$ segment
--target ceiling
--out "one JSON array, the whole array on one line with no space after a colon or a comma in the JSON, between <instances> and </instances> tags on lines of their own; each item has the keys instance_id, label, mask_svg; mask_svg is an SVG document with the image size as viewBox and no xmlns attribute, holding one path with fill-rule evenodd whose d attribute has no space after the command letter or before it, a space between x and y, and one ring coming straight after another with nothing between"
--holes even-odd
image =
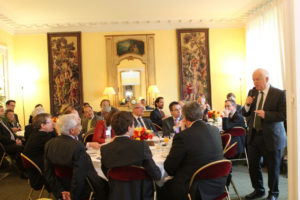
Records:
<instances>
[{"instance_id":1,"label":"ceiling","mask_svg":"<svg viewBox=\"0 0 300 200\"><path fill-rule=\"evenodd\" d=\"M81 31L86 32L103 31L107 32L111 31L154 30L180 28L211 27L244 27L246 19L255 10L263 5L267 0L109 0L13 0L0 0L0 29L5 30L12 34L41 33L57 31Z\"/></svg>"}]
</instances>

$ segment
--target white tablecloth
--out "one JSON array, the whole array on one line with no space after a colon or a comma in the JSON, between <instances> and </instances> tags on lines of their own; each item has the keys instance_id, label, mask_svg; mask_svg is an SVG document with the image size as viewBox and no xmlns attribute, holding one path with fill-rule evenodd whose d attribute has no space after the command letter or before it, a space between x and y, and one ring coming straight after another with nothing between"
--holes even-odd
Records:
<instances>
[{"instance_id":1,"label":"white tablecloth","mask_svg":"<svg viewBox=\"0 0 300 200\"><path fill-rule=\"evenodd\" d=\"M171 178L168 175L164 169L164 162L168 154L170 149L171 141L169 141L167 146L164 146L164 143L156 143L156 146L151 146L150 148L152 152L153 156L153 159L156 164L160 169L162 174L162 176L161 180L157 181L156 182L158 186L162 186L164 183L166 181ZM100 150L96 150L91 148L92 149L88 149L87 152L90 156L93 164L99 176L106 180L108 180L102 171L101 167L101 163ZM154 141L158 141L155 137L154 140Z\"/></svg>"}]
</instances>

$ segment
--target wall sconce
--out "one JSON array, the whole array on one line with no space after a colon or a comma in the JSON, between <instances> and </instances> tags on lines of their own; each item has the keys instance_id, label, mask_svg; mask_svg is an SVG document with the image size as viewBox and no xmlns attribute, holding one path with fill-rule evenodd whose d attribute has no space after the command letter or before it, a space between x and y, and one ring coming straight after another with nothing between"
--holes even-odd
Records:
<instances>
[{"instance_id":1,"label":"wall sconce","mask_svg":"<svg viewBox=\"0 0 300 200\"><path fill-rule=\"evenodd\" d=\"M104 90L103 94L108 96L108 99L111 100L110 98L112 98L110 97L116 94L116 93L113 87L106 87ZM114 103L114 99L113 97L112 104L113 106L115 102Z\"/></svg>"},{"instance_id":2,"label":"wall sconce","mask_svg":"<svg viewBox=\"0 0 300 200\"><path fill-rule=\"evenodd\" d=\"M156 94L160 92L157 86L155 85L150 85L148 88L147 93L148 91L149 97L149 104L152 105L154 104L154 99L156 98Z\"/></svg>"}]
</instances>

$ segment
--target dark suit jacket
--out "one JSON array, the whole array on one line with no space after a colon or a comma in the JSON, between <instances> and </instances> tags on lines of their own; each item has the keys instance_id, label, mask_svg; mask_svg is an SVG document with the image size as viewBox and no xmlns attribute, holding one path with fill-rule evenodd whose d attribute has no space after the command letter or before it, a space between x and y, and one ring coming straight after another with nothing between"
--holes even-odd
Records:
<instances>
[{"instance_id":1,"label":"dark suit jacket","mask_svg":"<svg viewBox=\"0 0 300 200\"><path fill-rule=\"evenodd\" d=\"M115 137L114 141L105 145L101 146L101 157L102 169L105 175L107 176L108 169L116 167L129 166L133 165L140 166L144 167L149 176L157 180L161 178L161 173L159 168L157 167L152 158L152 154L147 143L144 141L131 140L128 136L120 137ZM138 200L140 199L138 187L143 187L147 191L152 188L152 181L149 179L142 181L138 181L131 183L127 183L125 184L118 181L110 180L110 190L114 192L110 194L109 200L110 199L120 200L125 199L136 199L133 197L139 196ZM151 194L149 198L154 199ZM123 193L119 193L118 191L123 191ZM147 197L143 199L148 199ZM134 187L131 185L134 184Z\"/></svg>"},{"instance_id":2,"label":"dark suit jacket","mask_svg":"<svg viewBox=\"0 0 300 200\"><path fill-rule=\"evenodd\" d=\"M43 171L44 169L44 148L47 141L56 136L55 132L48 133L46 132L36 131L31 133L30 137L26 143L23 153L28 157L36 164L37 164L39 168ZM33 169L28 169L27 171L29 179L30 179L30 185L37 190L41 189L41 188L45 182L44 177L40 175L40 174L37 170Z\"/></svg>"},{"instance_id":3,"label":"dark suit jacket","mask_svg":"<svg viewBox=\"0 0 300 200\"><path fill-rule=\"evenodd\" d=\"M222 122L222 128L225 132L230 130L234 127L241 127L246 128L244 117L239 113L236 111L232 117L233 118L227 117L223 117ZM237 142L238 143L237 148L237 152L235 153L240 153L244 152L245 141L246 135L242 135L244 136L233 136L230 144L232 144L235 142Z\"/></svg>"},{"instance_id":4,"label":"dark suit jacket","mask_svg":"<svg viewBox=\"0 0 300 200\"><path fill-rule=\"evenodd\" d=\"M195 121L192 126L179 133L174 136L172 146L169 155L164 163L164 167L168 174L175 177L171 181L166 183L169 188L170 199L178 200L187 199L187 192L189 181L196 170L208 163L223 159L223 152L221 137L217 128L209 125L202 121ZM219 195L223 193L226 180L226 177L216 179L202 180L198 181L197 190L200 194L202 200L206 200L215 199Z\"/></svg>"},{"instance_id":5,"label":"dark suit jacket","mask_svg":"<svg viewBox=\"0 0 300 200\"><path fill-rule=\"evenodd\" d=\"M152 130L154 131L152 132L157 132L157 130L150 120L146 118L142 118L144 122L147 129ZM137 127L139 123L138 122L134 116L134 126Z\"/></svg>"},{"instance_id":6,"label":"dark suit jacket","mask_svg":"<svg viewBox=\"0 0 300 200\"><path fill-rule=\"evenodd\" d=\"M84 119L82 122L82 130L81 132L85 134L92 134L94 133L94 129L98 121L101 119L100 116L99 116L95 114L94 117L91 122L91 128L88 132L87 130L87 126L88 126L89 119L85 118Z\"/></svg>"},{"instance_id":7,"label":"dark suit jacket","mask_svg":"<svg viewBox=\"0 0 300 200\"><path fill-rule=\"evenodd\" d=\"M174 129L173 128L174 124L174 120L172 116L170 117L169 117L163 120L162 125L163 136L170 136L170 133L174 133ZM180 121L182 119L181 117Z\"/></svg>"},{"instance_id":8,"label":"dark suit jacket","mask_svg":"<svg viewBox=\"0 0 300 200\"><path fill-rule=\"evenodd\" d=\"M85 151L84 145L80 142L70 137L71 136L63 135L56 137L47 142L45 149L44 171L45 177L51 188L56 198L61 197L61 191L70 191L72 200L78 200L83 197L89 194L89 190L85 179L87 176L95 188L97 199L106 199L107 193L107 182L99 177L92 164L91 160L89 156ZM54 168L53 164L70 168L72 168L72 179L62 179L55 176Z\"/></svg>"},{"instance_id":9,"label":"dark suit jacket","mask_svg":"<svg viewBox=\"0 0 300 200\"><path fill-rule=\"evenodd\" d=\"M151 121L156 124L160 126L161 128L162 126L162 119L163 117L160 112L156 107L152 112L151 110L150 117Z\"/></svg>"},{"instance_id":10,"label":"dark suit jacket","mask_svg":"<svg viewBox=\"0 0 300 200\"><path fill-rule=\"evenodd\" d=\"M0 125L0 142L5 146L15 144L17 143L13 140L11 140L11 135L9 131L10 130L13 134L15 138L19 138L11 129L10 127L6 125L6 128L1 122Z\"/></svg>"},{"instance_id":11,"label":"dark suit jacket","mask_svg":"<svg viewBox=\"0 0 300 200\"><path fill-rule=\"evenodd\" d=\"M265 117L262 121L262 129L264 141L266 145L266 149L269 151L272 151L284 148L286 145L286 134L284 126L284 122L286 119L286 98L285 91L270 86L267 96L264 103L263 109L265 112ZM250 107L249 111L247 113L244 106L242 112L245 117L249 117L249 135L247 139L247 144L251 144L253 136L252 133L253 126L255 115L254 110L256 110L256 105L258 93L257 89L253 89L249 91L248 96L255 96L254 100Z\"/></svg>"}]
</instances>

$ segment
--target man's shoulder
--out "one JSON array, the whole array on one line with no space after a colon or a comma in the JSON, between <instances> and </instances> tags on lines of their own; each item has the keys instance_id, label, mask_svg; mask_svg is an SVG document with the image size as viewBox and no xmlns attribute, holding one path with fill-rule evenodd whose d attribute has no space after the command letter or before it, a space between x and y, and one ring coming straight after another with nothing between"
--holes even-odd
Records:
<instances>
[{"instance_id":1,"label":"man's shoulder","mask_svg":"<svg viewBox=\"0 0 300 200\"><path fill-rule=\"evenodd\" d=\"M285 93L285 90L280 89L272 86L270 86L269 91L270 93L270 91L276 93Z\"/></svg>"},{"instance_id":2,"label":"man's shoulder","mask_svg":"<svg viewBox=\"0 0 300 200\"><path fill-rule=\"evenodd\" d=\"M158 112L160 111L156 108L150 112L151 115L152 113L152 115L157 113Z\"/></svg>"}]
</instances>

